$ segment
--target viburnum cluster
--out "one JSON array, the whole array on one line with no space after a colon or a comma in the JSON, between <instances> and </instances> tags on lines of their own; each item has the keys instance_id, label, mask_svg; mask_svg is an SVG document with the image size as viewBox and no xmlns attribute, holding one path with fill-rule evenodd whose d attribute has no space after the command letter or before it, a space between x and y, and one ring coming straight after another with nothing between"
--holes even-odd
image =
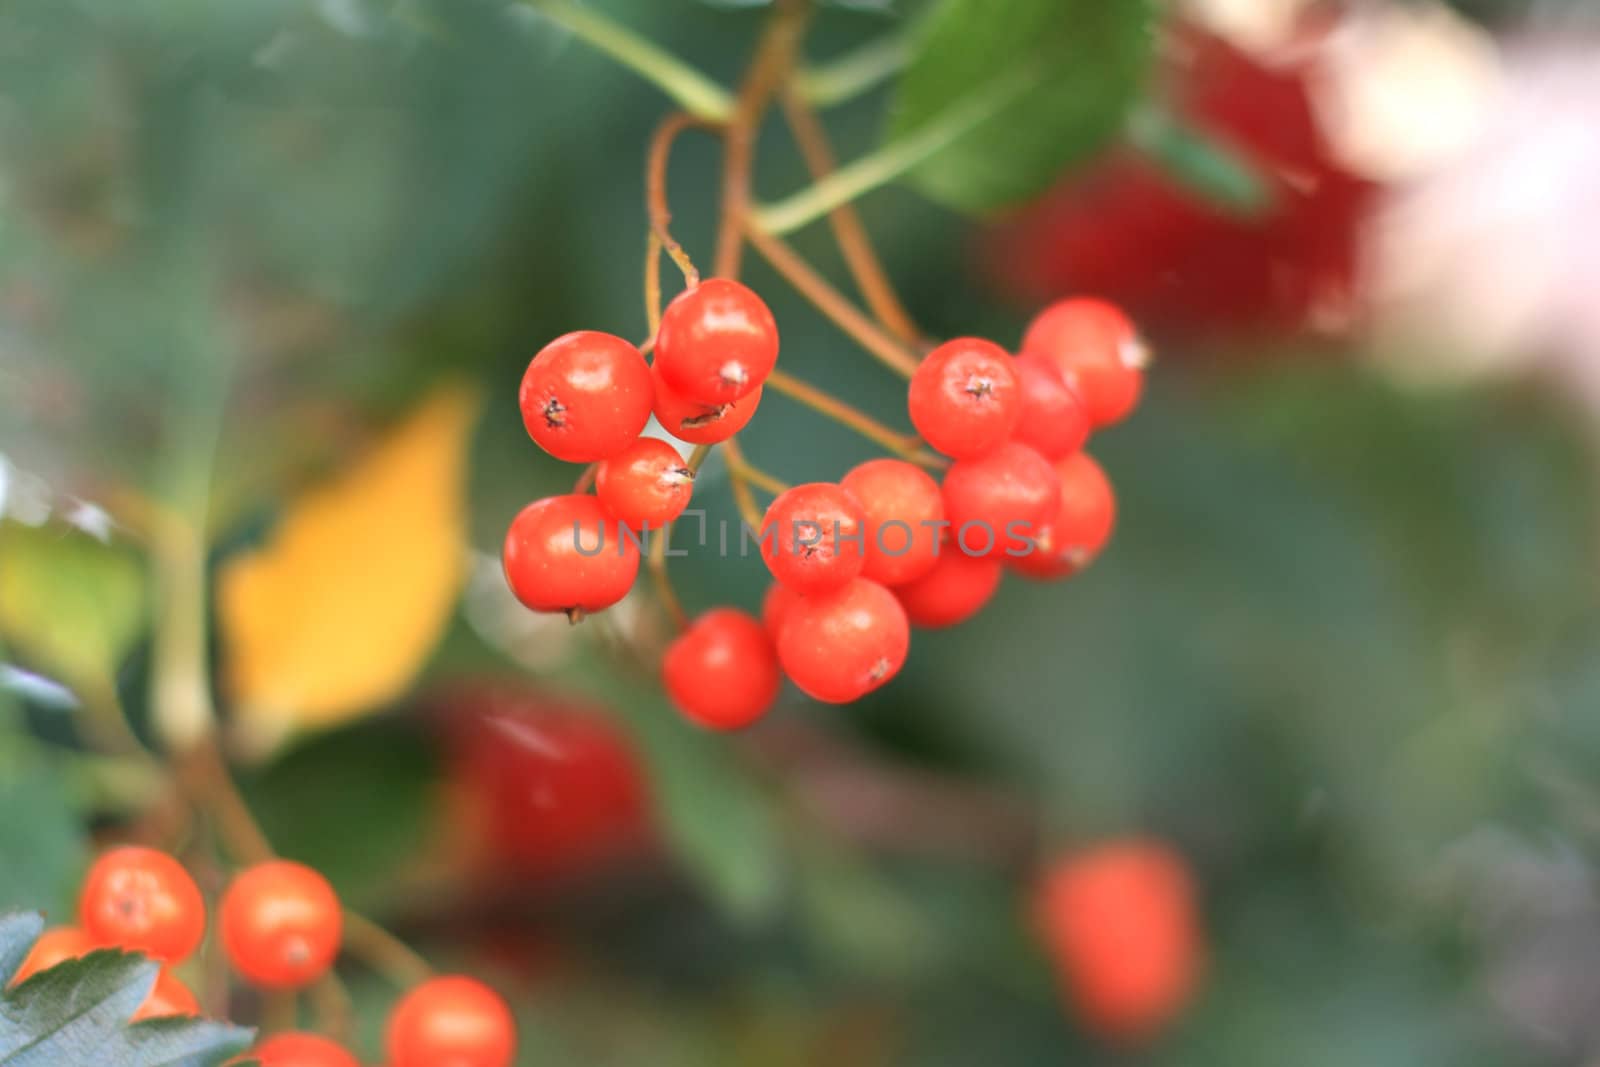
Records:
<instances>
[{"instance_id":1,"label":"viburnum cluster","mask_svg":"<svg viewBox=\"0 0 1600 1067\"><path fill-rule=\"evenodd\" d=\"M132 1020L201 1014L198 1000L172 969L191 957L206 936L207 906L196 881L175 858L159 850L126 845L105 851L91 866L80 891L78 925L48 929L35 944L12 981L18 984L59 964L106 947L144 954L162 965L155 986ZM269 860L239 871L223 893L218 907L217 934L231 968L250 985L263 990L298 990L326 976L341 948L344 916L335 890L318 871L291 861ZM444 976L421 981L404 995L389 1015L385 1045L390 1067L509 1067L515 1051L515 1027L509 1010L497 993L470 977ZM267 1037L240 1059L267 1067L359 1067L356 1057L331 1039L312 1033L284 1032Z\"/></svg>"},{"instance_id":2,"label":"viburnum cluster","mask_svg":"<svg viewBox=\"0 0 1600 1067\"><path fill-rule=\"evenodd\" d=\"M1066 578L1086 566L1107 543L1115 521L1115 495L1101 467L1082 449L1093 431L1125 419L1141 397L1146 350L1128 317L1105 301L1076 297L1046 308L1027 329L1017 356L985 339L961 338L933 347L909 375L908 407L920 449L864 462L837 481L780 488L754 533L773 580L759 618L735 607L717 607L686 623L665 651L661 668L666 691L688 719L712 729L736 729L756 721L773 705L785 675L810 697L826 703L850 703L891 680L906 660L911 626L948 627L972 617L995 593L1006 570L1037 581ZM594 495L580 491L533 502L514 518L504 543L504 568L511 590L530 609L578 617L609 607L627 595L639 571L644 533L661 530L685 512L706 447L728 441L751 421L768 378L777 387L778 330L769 308L750 288L727 278L695 279L662 313L649 364L642 348L611 334L583 330L554 340L535 356L522 379L519 404L528 433L550 455L593 465ZM689 460L668 441L640 436L653 412L669 436L699 447ZM920 451L921 441L949 462Z\"/></svg>"}]
</instances>

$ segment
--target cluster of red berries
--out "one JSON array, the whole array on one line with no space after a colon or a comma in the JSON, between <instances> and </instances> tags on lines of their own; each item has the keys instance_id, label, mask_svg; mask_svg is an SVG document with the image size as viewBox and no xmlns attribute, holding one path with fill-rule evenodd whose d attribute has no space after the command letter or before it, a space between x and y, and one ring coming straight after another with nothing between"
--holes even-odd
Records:
<instances>
[{"instance_id":1,"label":"cluster of red berries","mask_svg":"<svg viewBox=\"0 0 1600 1067\"><path fill-rule=\"evenodd\" d=\"M12 981L16 982L103 947L141 953L162 964L155 986L132 1020L200 1014L197 999L172 970L195 952L206 934L206 906L199 886L175 858L153 849L125 845L99 855L81 886L78 926L54 927L40 936ZM298 863L273 859L240 872L222 893L217 931L226 957L235 971L253 986L273 990L299 989L326 975L339 952L343 928L342 907L331 885L318 872ZM440 977L422 983L403 996L388 1021L387 1048L392 1067L505 1067L512 1061L515 1033L510 1012L498 995L477 981L462 977ZM314 1034L286 1033L267 1038L246 1057L267 1067L359 1067L354 1057L335 1043Z\"/></svg>"},{"instance_id":2,"label":"cluster of red berries","mask_svg":"<svg viewBox=\"0 0 1600 1067\"><path fill-rule=\"evenodd\" d=\"M1082 449L1092 430L1120 421L1136 406L1142 390L1145 350L1128 318L1104 301L1074 298L1049 307L1029 326L1018 357L983 339L963 338L936 347L918 366L909 384L908 411L920 438L952 460L941 484L911 461L883 457L858 466L837 483L808 483L781 492L765 514L758 545L774 580L759 619L735 608L717 607L695 619L665 652L662 677L670 698L691 720L713 729L736 729L758 720L776 700L784 674L814 700L847 704L888 682L906 661L911 625L945 628L970 618L994 595L1006 566L1025 577L1048 580L1069 576L1087 564L1107 542L1114 524L1115 498L1102 469ZM702 445L727 440L750 420L778 354L777 326L761 298L737 282L713 278L683 292L664 312L651 366L636 347L613 335L572 333L543 348L525 373L519 400L532 439L560 459L598 463L597 496L565 495L535 502L515 517L505 542L504 561L510 587L524 604L539 611L588 612L610 606L627 593L639 570L638 540L621 533L659 527L684 513L694 476L670 443L638 436L653 410L670 435Z\"/></svg>"}]
</instances>

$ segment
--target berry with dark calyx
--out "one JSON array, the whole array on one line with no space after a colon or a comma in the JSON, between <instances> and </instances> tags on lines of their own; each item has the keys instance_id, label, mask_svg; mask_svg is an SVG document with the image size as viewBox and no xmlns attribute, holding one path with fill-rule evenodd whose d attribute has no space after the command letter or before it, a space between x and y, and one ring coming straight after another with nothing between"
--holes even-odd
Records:
<instances>
[{"instance_id":1,"label":"berry with dark calyx","mask_svg":"<svg viewBox=\"0 0 1600 1067\"><path fill-rule=\"evenodd\" d=\"M1055 363L1082 399L1093 427L1104 427L1123 420L1137 405L1143 390L1143 372L1149 361L1149 352L1129 319L1114 305L1094 298L1072 298L1051 305L1036 317L1025 332L1022 351L1042 355Z\"/></svg>"},{"instance_id":2,"label":"berry with dark calyx","mask_svg":"<svg viewBox=\"0 0 1600 1067\"><path fill-rule=\"evenodd\" d=\"M738 400L757 389L775 367L780 343L776 323L766 304L750 288L730 279L710 278L676 296L664 310L655 344L655 359L664 380L679 395L701 404L718 405Z\"/></svg>"},{"instance_id":3,"label":"berry with dark calyx","mask_svg":"<svg viewBox=\"0 0 1600 1067\"><path fill-rule=\"evenodd\" d=\"M441 976L424 981L404 995L391 1012L386 1029L386 1050L392 1067L510 1067L515 1053L516 1036L513 1018L503 999L483 983L462 976Z\"/></svg>"},{"instance_id":4,"label":"berry with dark calyx","mask_svg":"<svg viewBox=\"0 0 1600 1067\"><path fill-rule=\"evenodd\" d=\"M156 982L147 998L131 1018L130 1022L138 1022L147 1019L200 1015L199 1003L186 985L168 970L164 968L158 975Z\"/></svg>"},{"instance_id":5,"label":"berry with dark calyx","mask_svg":"<svg viewBox=\"0 0 1600 1067\"><path fill-rule=\"evenodd\" d=\"M860 502L847 490L837 483L808 483L789 489L777 497L766 512L761 533L761 554L773 576L798 592L807 594L843 586L861 573L864 563L865 518Z\"/></svg>"},{"instance_id":6,"label":"berry with dark calyx","mask_svg":"<svg viewBox=\"0 0 1600 1067\"><path fill-rule=\"evenodd\" d=\"M160 962L177 963L188 956L198 947L205 930L205 905L195 881L174 858L162 852L144 847L126 846L107 850L92 864L79 895L80 927L95 944L143 953Z\"/></svg>"},{"instance_id":7,"label":"berry with dark calyx","mask_svg":"<svg viewBox=\"0 0 1600 1067\"><path fill-rule=\"evenodd\" d=\"M974 458L994 449L1010 437L1022 415L1022 395L1011 356L996 344L973 337L946 341L927 356L913 373L908 392L908 407L911 420L918 433L936 450L955 459Z\"/></svg>"},{"instance_id":8,"label":"berry with dark calyx","mask_svg":"<svg viewBox=\"0 0 1600 1067\"><path fill-rule=\"evenodd\" d=\"M1023 396L1023 413L1015 432L1014 439L1035 449L1048 460L1058 460L1081 449L1092 431L1087 408L1058 366L1044 356L1026 352L1015 358L1014 364Z\"/></svg>"},{"instance_id":9,"label":"berry with dark calyx","mask_svg":"<svg viewBox=\"0 0 1600 1067\"><path fill-rule=\"evenodd\" d=\"M769 635L775 642L780 632L782 623L790 606L800 599L801 595L781 582L774 580L769 585L763 597L761 609L762 622Z\"/></svg>"},{"instance_id":10,"label":"berry with dark calyx","mask_svg":"<svg viewBox=\"0 0 1600 1067\"><path fill-rule=\"evenodd\" d=\"M866 520L866 543L863 576L889 586L911 582L929 573L936 566L945 508L938 483L921 468L902 460L883 458L865 462L848 472L840 484L853 494L862 507Z\"/></svg>"},{"instance_id":11,"label":"berry with dark calyx","mask_svg":"<svg viewBox=\"0 0 1600 1067\"><path fill-rule=\"evenodd\" d=\"M839 589L799 598L786 611L778 641L778 656L785 673L805 693L820 702L835 704L849 703L888 683L903 666L909 649L909 626L905 611L891 591L877 583L859 577Z\"/></svg>"},{"instance_id":12,"label":"berry with dark calyx","mask_svg":"<svg viewBox=\"0 0 1600 1067\"><path fill-rule=\"evenodd\" d=\"M252 1062L264 1067L360 1067L359 1061L350 1053L333 1041L315 1034L294 1032L284 1032L269 1037L234 1062Z\"/></svg>"},{"instance_id":13,"label":"berry with dark calyx","mask_svg":"<svg viewBox=\"0 0 1600 1067\"><path fill-rule=\"evenodd\" d=\"M575 621L587 613L599 612L621 600L632 587L640 562L639 542L609 515L594 496L569 494L536 501L522 510L510 524L503 550L503 562L507 581L519 601L536 612L563 612Z\"/></svg>"},{"instance_id":14,"label":"berry with dark calyx","mask_svg":"<svg viewBox=\"0 0 1600 1067\"><path fill-rule=\"evenodd\" d=\"M656 438L640 438L620 453L600 463L596 479L596 494L609 514L623 524L633 529L660 528L678 518L690 502L695 474L675 447Z\"/></svg>"},{"instance_id":15,"label":"berry with dark calyx","mask_svg":"<svg viewBox=\"0 0 1600 1067\"><path fill-rule=\"evenodd\" d=\"M525 426L532 439L554 457L570 462L586 463L602 460L625 449L647 424L652 408L652 388L648 366L636 346L617 336L596 331L577 331L550 342L531 361L522 379L519 401Z\"/></svg>"},{"instance_id":16,"label":"berry with dark calyx","mask_svg":"<svg viewBox=\"0 0 1600 1067\"><path fill-rule=\"evenodd\" d=\"M1004 556L1028 551L1028 540L1059 510L1061 489L1057 472L1050 462L1030 447L1012 440L979 459L956 461L947 472L943 484L945 514L950 523L950 535L959 551L972 555Z\"/></svg>"},{"instance_id":17,"label":"berry with dark calyx","mask_svg":"<svg viewBox=\"0 0 1600 1067\"><path fill-rule=\"evenodd\" d=\"M737 434L748 424L758 408L762 393L760 387L735 401L716 404L706 404L686 398L671 388L661 377L658 366L652 365L652 375L655 386L654 413L663 428L676 439L693 444L713 444L722 442Z\"/></svg>"},{"instance_id":18,"label":"berry with dark calyx","mask_svg":"<svg viewBox=\"0 0 1600 1067\"><path fill-rule=\"evenodd\" d=\"M1035 543L1032 553L1007 558L1006 562L1013 570L1027 578L1045 580L1066 578L1083 569L1099 554L1113 533L1116 517L1116 502L1113 488L1099 464L1086 453L1077 453L1056 464L1061 490L1060 504L1054 516L1036 528L1032 536Z\"/></svg>"},{"instance_id":19,"label":"berry with dark calyx","mask_svg":"<svg viewBox=\"0 0 1600 1067\"><path fill-rule=\"evenodd\" d=\"M781 674L772 637L758 619L734 608L716 608L698 617L667 648L661 667L665 689L676 706L691 720L710 729L731 730L748 726L763 716L773 705L781 687Z\"/></svg>"},{"instance_id":20,"label":"berry with dark calyx","mask_svg":"<svg viewBox=\"0 0 1600 1067\"><path fill-rule=\"evenodd\" d=\"M35 974L49 969L61 963L87 954L100 946L79 928L70 926L48 928L34 944L11 980L11 985L19 984Z\"/></svg>"},{"instance_id":21,"label":"berry with dark calyx","mask_svg":"<svg viewBox=\"0 0 1600 1067\"><path fill-rule=\"evenodd\" d=\"M1201 947L1193 881L1184 859L1162 843L1125 839L1056 860L1044 873L1033 906L1045 946L1060 975L1066 996L1086 1025L1103 1036L1124 1042L1148 1039L1173 1019L1191 997L1199 975Z\"/></svg>"},{"instance_id":22,"label":"berry with dark calyx","mask_svg":"<svg viewBox=\"0 0 1600 1067\"><path fill-rule=\"evenodd\" d=\"M933 571L914 582L893 589L913 625L925 628L946 628L962 623L978 613L993 597L999 586L1003 573L1003 565L997 559L969 556L953 544L944 544Z\"/></svg>"},{"instance_id":23,"label":"berry with dark calyx","mask_svg":"<svg viewBox=\"0 0 1600 1067\"><path fill-rule=\"evenodd\" d=\"M291 861L277 860L254 865L236 876L222 897L219 916L222 945L234 969L257 987L289 990L306 985L327 973L339 951L342 933L342 914L339 899L326 879L312 868Z\"/></svg>"}]
</instances>

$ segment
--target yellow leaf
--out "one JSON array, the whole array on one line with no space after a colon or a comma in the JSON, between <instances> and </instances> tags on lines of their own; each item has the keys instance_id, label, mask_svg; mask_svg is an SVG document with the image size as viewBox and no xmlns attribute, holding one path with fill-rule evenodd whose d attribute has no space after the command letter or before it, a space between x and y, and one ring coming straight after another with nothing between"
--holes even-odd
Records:
<instances>
[{"instance_id":1,"label":"yellow leaf","mask_svg":"<svg viewBox=\"0 0 1600 1067\"><path fill-rule=\"evenodd\" d=\"M335 478L294 502L267 545L226 562L218 579L218 610L225 641L225 678L240 730L259 749L299 730L345 722L397 696L409 684L440 637L458 597L466 568L465 478L468 442L478 405L475 393L451 386L434 393L392 433Z\"/></svg>"}]
</instances>

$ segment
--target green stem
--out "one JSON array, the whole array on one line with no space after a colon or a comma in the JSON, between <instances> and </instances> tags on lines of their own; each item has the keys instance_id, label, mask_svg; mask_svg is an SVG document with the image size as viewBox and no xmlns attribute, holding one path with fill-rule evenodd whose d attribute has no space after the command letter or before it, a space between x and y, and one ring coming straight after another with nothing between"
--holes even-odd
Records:
<instances>
[{"instance_id":1,"label":"green stem","mask_svg":"<svg viewBox=\"0 0 1600 1067\"><path fill-rule=\"evenodd\" d=\"M733 103L730 94L694 68L628 28L570 0L522 0L535 10L656 86L697 118L714 123L723 123L732 115Z\"/></svg>"},{"instance_id":2,"label":"green stem","mask_svg":"<svg viewBox=\"0 0 1600 1067\"><path fill-rule=\"evenodd\" d=\"M761 207L753 213L753 225L768 234L783 235L796 231L845 204L908 173L1015 102L1036 83L1037 74L1030 68L1023 68L1002 77L915 132L891 142L779 202Z\"/></svg>"},{"instance_id":3,"label":"green stem","mask_svg":"<svg viewBox=\"0 0 1600 1067\"><path fill-rule=\"evenodd\" d=\"M837 59L805 69L796 77L796 84L801 94L811 103L820 108L832 107L848 101L880 84L904 67L911 54L910 34L902 31L885 34Z\"/></svg>"}]
</instances>

